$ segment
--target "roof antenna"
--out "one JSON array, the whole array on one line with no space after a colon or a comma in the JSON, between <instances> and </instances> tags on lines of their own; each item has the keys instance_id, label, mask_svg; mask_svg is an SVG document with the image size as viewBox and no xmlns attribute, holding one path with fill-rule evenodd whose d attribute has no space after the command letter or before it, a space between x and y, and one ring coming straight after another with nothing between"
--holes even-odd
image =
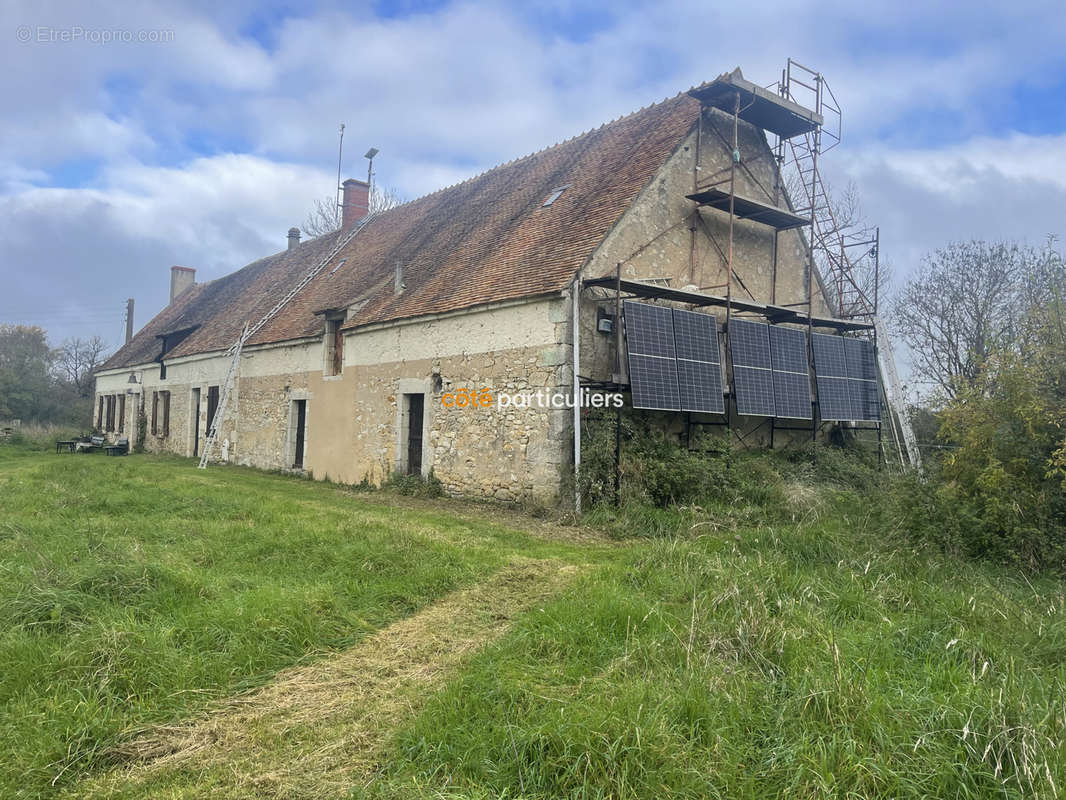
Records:
<instances>
[{"instance_id":1,"label":"roof antenna","mask_svg":"<svg viewBox=\"0 0 1066 800\"><path fill-rule=\"evenodd\" d=\"M367 180L368 188L368 206L373 206L373 187L372 183L373 179L373 158L380 152L376 147L371 147L364 156L368 161L368 176Z\"/></svg>"},{"instance_id":2,"label":"roof antenna","mask_svg":"<svg viewBox=\"0 0 1066 800\"><path fill-rule=\"evenodd\" d=\"M344 123L340 123L340 134L338 152L338 164L336 190L335 224L339 227L341 222L340 216L342 205L342 200L341 169L343 146L343 138L345 127Z\"/></svg>"}]
</instances>

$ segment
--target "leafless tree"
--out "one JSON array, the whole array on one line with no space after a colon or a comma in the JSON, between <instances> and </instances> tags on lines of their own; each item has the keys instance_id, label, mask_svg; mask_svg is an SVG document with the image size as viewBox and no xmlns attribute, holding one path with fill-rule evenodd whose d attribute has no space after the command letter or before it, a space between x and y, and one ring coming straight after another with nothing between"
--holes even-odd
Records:
<instances>
[{"instance_id":1,"label":"leafless tree","mask_svg":"<svg viewBox=\"0 0 1066 800\"><path fill-rule=\"evenodd\" d=\"M952 244L927 257L917 272L902 286L893 303L893 325L910 350L915 378L932 387L946 399L954 398L960 385L973 385L991 352L1020 346L1026 314L1045 301L1045 292L1033 282L1041 265L1049 263L1049 255L1015 244L972 241Z\"/></svg>"},{"instance_id":2,"label":"leafless tree","mask_svg":"<svg viewBox=\"0 0 1066 800\"><path fill-rule=\"evenodd\" d=\"M817 227L814 256L819 273L828 284L841 272L840 245L844 243L845 267L850 282L854 282L855 288L845 285L844 296L854 296L856 287L872 307L875 295L885 297L891 282L891 269L884 261L878 263L873 250L874 229L865 216L857 186L854 181L849 181L840 192L823 180L816 191L818 198L818 215L821 220ZM786 164L782 171L784 187L793 208L805 213L809 211L811 187L793 164ZM836 313L857 313L867 304L856 302L857 308L834 309ZM826 285L831 302L835 304L839 301L835 285Z\"/></svg>"},{"instance_id":3,"label":"leafless tree","mask_svg":"<svg viewBox=\"0 0 1066 800\"><path fill-rule=\"evenodd\" d=\"M98 335L88 339L74 338L67 338L56 352L55 369L61 378L73 387L79 397L89 397L93 390L93 372L105 360L104 356L108 348L105 342Z\"/></svg>"},{"instance_id":4,"label":"leafless tree","mask_svg":"<svg viewBox=\"0 0 1066 800\"><path fill-rule=\"evenodd\" d=\"M341 222L340 210L334 197L326 197L314 201L312 208L304 222L303 227L304 234L310 237L315 237L330 233L339 229ZM375 185L372 189L370 201L370 209L373 214L391 209L406 202L399 193L391 187Z\"/></svg>"}]
</instances>

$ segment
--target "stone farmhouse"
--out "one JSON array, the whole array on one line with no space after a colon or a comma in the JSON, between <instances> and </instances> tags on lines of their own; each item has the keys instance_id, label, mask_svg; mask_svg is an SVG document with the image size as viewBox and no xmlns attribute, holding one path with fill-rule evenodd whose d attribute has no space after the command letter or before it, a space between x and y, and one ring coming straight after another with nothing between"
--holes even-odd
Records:
<instances>
[{"instance_id":1,"label":"stone farmhouse","mask_svg":"<svg viewBox=\"0 0 1066 800\"><path fill-rule=\"evenodd\" d=\"M393 472L435 474L448 491L504 500L555 498L574 464L573 409L455 402L459 396L547 390L573 394L575 372L583 385L626 390L615 295L607 284L677 290L665 299L687 309L686 297L723 295L728 283L739 315L767 308L807 308L808 286L815 285L810 314L829 317L831 306L817 280L808 281L808 242L798 226L769 224L698 196L700 188L732 176L736 193L755 208L795 217L763 127L707 101L708 91L741 87L758 99L739 71L373 217L328 265L245 344L216 454L235 464L300 472L341 483L380 482ZM368 215L368 183L351 179L344 182L342 230L303 242L297 229L289 230L288 247L216 280L197 284L194 269L171 267L171 302L105 363L96 376L95 425L113 438L127 436L150 451L198 456L231 360L225 354L247 323L257 320L317 265L350 228ZM802 120L814 113L780 104L771 111ZM733 275L726 279L731 244ZM575 371L575 336L580 353Z\"/></svg>"}]
</instances>

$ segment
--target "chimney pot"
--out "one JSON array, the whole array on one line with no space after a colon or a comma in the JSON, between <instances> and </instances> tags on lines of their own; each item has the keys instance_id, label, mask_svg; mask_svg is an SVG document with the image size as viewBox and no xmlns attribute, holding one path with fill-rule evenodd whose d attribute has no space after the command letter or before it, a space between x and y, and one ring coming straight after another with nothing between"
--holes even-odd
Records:
<instances>
[{"instance_id":1,"label":"chimney pot","mask_svg":"<svg viewBox=\"0 0 1066 800\"><path fill-rule=\"evenodd\" d=\"M195 284L195 269L181 266L171 266L171 273L170 298L170 303L173 303L175 299L188 289Z\"/></svg>"},{"instance_id":2,"label":"chimney pot","mask_svg":"<svg viewBox=\"0 0 1066 800\"><path fill-rule=\"evenodd\" d=\"M291 249L297 246L300 242L301 234L299 228L293 227L288 230L288 249Z\"/></svg>"},{"instance_id":3,"label":"chimney pot","mask_svg":"<svg viewBox=\"0 0 1066 800\"><path fill-rule=\"evenodd\" d=\"M369 196L370 186L368 182L349 178L342 183L343 192L342 211L342 230L347 230L369 213Z\"/></svg>"}]
</instances>

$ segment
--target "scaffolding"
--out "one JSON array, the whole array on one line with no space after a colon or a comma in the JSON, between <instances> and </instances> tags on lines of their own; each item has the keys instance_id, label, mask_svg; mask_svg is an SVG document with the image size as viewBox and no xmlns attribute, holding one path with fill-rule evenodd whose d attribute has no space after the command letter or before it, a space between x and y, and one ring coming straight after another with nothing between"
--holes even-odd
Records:
<instances>
[{"instance_id":1,"label":"scaffolding","mask_svg":"<svg viewBox=\"0 0 1066 800\"><path fill-rule=\"evenodd\" d=\"M891 339L880 315L879 300L881 277L879 228L860 225L853 219L841 219L841 210L835 207L819 167L819 157L838 145L842 138L842 109L823 75L789 58L775 89L784 102L810 105L823 124L790 137L776 133L776 155L779 170L793 203L798 199L810 221L808 240L808 309L813 301L813 283L819 275L825 296L837 318L865 320L873 325L871 335L877 357L889 426L902 464L905 449L907 461L916 469L921 470L921 457L905 406L905 397L898 374ZM878 440L884 456L884 445L879 425Z\"/></svg>"},{"instance_id":2,"label":"scaffolding","mask_svg":"<svg viewBox=\"0 0 1066 800\"><path fill-rule=\"evenodd\" d=\"M872 339L881 377L882 421L887 421L898 459L920 469L920 457L910 425L887 331L879 318L880 247L879 229L863 227L843 218L833 204L819 167L819 158L841 142L842 110L824 76L789 58L778 82L765 88L746 80L738 69L688 92L705 106L724 112L731 121L731 139L718 135L731 149L730 166L706 178L701 175L700 154L704 120L701 113L697 129L693 192L686 196L697 205L692 230L694 242L699 207L712 208L728 214L728 246L719 250L725 264L725 281L693 292L622 279L620 264L614 276L584 281L584 286L615 290L615 320L620 321L621 295L665 299L696 306L718 306L725 311L724 333L728 341L730 319L734 313L758 314L770 322L807 325L809 349L813 328L829 328ZM735 224L739 219L757 223L773 230L772 271L769 303L759 303L746 288L734 266ZM766 132L776 164L769 202L738 192L738 169L746 169L740 153L740 120ZM805 297L799 302L777 305L777 271L780 233L789 230L806 231ZM619 325L616 329L616 367L612 385L619 388L627 383ZM813 440L821 426L816 392L811 427L786 429L809 431ZM881 421L875 424L880 457L888 460ZM817 296L823 297L829 314L818 315ZM735 285L748 293L750 300L734 296ZM779 424L769 419L771 443ZM724 424L732 428L728 405ZM813 351L807 353L813 367Z\"/></svg>"}]
</instances>

